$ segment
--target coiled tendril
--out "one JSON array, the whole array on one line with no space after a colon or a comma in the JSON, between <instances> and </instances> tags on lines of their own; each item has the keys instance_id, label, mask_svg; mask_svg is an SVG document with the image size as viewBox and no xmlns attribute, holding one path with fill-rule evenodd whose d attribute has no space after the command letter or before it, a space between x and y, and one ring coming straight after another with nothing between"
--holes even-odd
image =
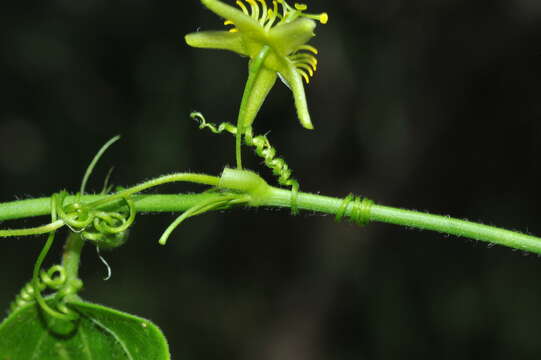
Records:
<instances>
[{"instance_id":1,"label":"coiled tendril","mask_svg":"<svg viewBox=\"0 0 541 360\"><path fill-rule=\"evenodd\" d=\"M77 319L79 315L68 308L65 301L68 296L75 294L81 289L83 285L81 280L76 278L68 280L65 269L59 265L54 266L46 272L41 271L42 265L54 241L56 232L54 229L49 234L47 239L34 265L33 274L31 285L32 289L31 294L41 309L54 318L69 321ZM51 305L48 304L42 295L42 292L49 287L56 291ZM56 221L58 216L54 205L55 197L54 195L51 200L51 222ZM29 298L28 289L25 290L26 286L23 290L25 296L20 298Z\"/></svg>"},{"instance_id":2,"label":"coiled tendril","mask_svg":"<svg viewBox=\"0 0 541 360\"><path fill-rule=\"evenodd\" d=\"M93 208L91 205L77 202L65 204L65 200L68 194L65 190L59 193L53 195L53 205L59 217L72 231L80 233L83 238L94 242L102 248L114 248L123 244L126 240L126 230L133 224L136 214L136 210L134 202L128 197L122 197L128 211L107 211Z\"/></svg>"},{"instance_id":3,"label":"coiled tendril","mask_svg":"<svg viewBox=\"0 0 541 360\"><path fill-rule=\"evenodd\" d=\"M360 226L367 225L370 221L370 212L371 208L374 203L373 201L367 198L362 198L349 193L343 200L338 211L337 210L335 220L340 222L347 212L347 217L353 222Z\"/></svg>"},{"instance_id":4,"label":"coiled tendril","mask_svg":"<svg viewBox=\"0 0 541 360\"><path fill-rule=\"evenodd\" d=\"M55 290L59 290L66 284L66 273L64 267L60 265L54 265L47 270L48 271L42 270L37 283L38 284L37 289L35 289L32 281L27 283L13 301L10 306L10 312L13 312L28 304L35 302L36 291L42 292L48 289Z\"/></svg>"},{"instance_id":5,"label":"coiled tendril","mask_svg":"<svg viewBox=\"0 0 541 360\"><path fill-rule=\"evenodd\" d=\"M80 202L80 198L84 193L87 181L97 162L109 146L119 139L118 135L107 142L96 155L88 167L83 179L80 192L76 195L71 203L65 204L68 191L62 191L51 196L51 225L56 224L66 225L74 232L83 238L95 242L100 248L112 248L122 245L127 237L126 232L134 221L136 213L135 203L127 196L121 198L125 203L125 208L117 211L106 211L97 204ZM57 264L44 272L41 267L54 241L57 227L52 227L48 232L48 238L35 263L32 281L24 287L11 306L11 311L15 311L22 306L35 300L39 304L40 308L54 318L68 321L77 319L78 315L67 307L66 300L69 296L77 293L82 287L82 282L79 278L67 279L65 268ZM51 302L46 301L42 294L45 289L56 290ZM30 234L36 229L28 229ZM108 187L106 181L104 193Z\"/></svg>"},{"instance_id":6,"label":"coiled tendril","mask_svg":"<svg viewBox=\"0 0 541 360\"><path fill-rule=\"evenodd\" d=\"M298 214L297 200L299 185L298 181L292 177L292 171L283 158L276 157L276 149L270 143L266 135L261 135L253 136L253 131L251 125L245 129L244 140L247 145L253 147L257 155L263 159L264 163L273 173L277 177L278 183L284 186L290 186L292 191L291 202L292 214ZM190 115L191 118L199 122L199 128L202 129L206 128L215 134L219 134L225 131L233 135L237 135L237 127L230 123L226 122L222 122L218 126L212 123L207 122L204 117L200 112L192 112Z\"/></svg>"},{"instance_id":7,"label":"coiled tendril","mask_svg":"<svg viewBox=\"0 0 541 360\"><path fill-rule=\"evenodd\" d=\"M127 229L134 223L136 212L135 203L128 197L121 197L127 207L127 211L107 211L93 207L92 204L79 203L80 196L84 195L87 182L95 167L99 160L111 145L121 138L117 135L103 145L91 161L83 177L79 193L76 197L75 202L65 205L65 200L68 194L65 190L52 196L53 205L58 216L73 232L80 232L84 239L92 241L98 246L102 248L114 248L123 244L127 238ZM112 170L110 170L106 177L102 192L102 194L106 194L109 189L108 182Z\"/></svg>"}]
</instances>

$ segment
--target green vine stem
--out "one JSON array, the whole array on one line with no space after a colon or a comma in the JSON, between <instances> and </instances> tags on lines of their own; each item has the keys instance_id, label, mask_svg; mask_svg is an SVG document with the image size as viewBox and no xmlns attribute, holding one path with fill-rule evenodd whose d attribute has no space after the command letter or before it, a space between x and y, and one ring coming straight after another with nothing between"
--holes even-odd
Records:
<instances>
[{"instance_id":1,"label":"green vine stem","mask_svg":"<svg viewBox=\"0 0 541 360\"><path fill-rule=\"evenodd\" d=\"M70 283L74 281L79 281L79 277L78 275L80 262L80 258L81 254L85 241L79 233L70 232L67 239L64 249L62 259L62 266L64 267L66 275L66 282Z\"/></svg>"},{"instance_id":2,"label":"green vine stem","mask_svg":"<svg viewBox=\"0 0 541 360\"><path fill-rule=\"evenodd\" d=\"M147 181L132 187L107 196L89 204L88 206L97 207L115 200L120 200L131 195L163 184L175 182L189 182L207 185L216 186L219 181L218 177L203 174L187 173L175 173L177 174L166 175Z\"/></svg>"},{"instance_id":3,"label":"green vine stem","mask_svg":"<svg viewBox=\"0 0 541 360\"><path fill-rule=\"evenodd\" d=\"M85 204L90 208L99 208L114 204L115 202L120 201L134 194L163 184L175 182L190 182L214 186L218 184L220 178L203 174L187 173L174 173L176 174L166 175L144 182L140 184L113 194L105 195ZM58 229L67 223L63 220L54 220L49 224L33 228L0 230L0 237L36 235L47 233ZM35 209L35 203L25 203L25 201L19 201L6 204L7 209L6 214L8 219L14 219L14 212L23 215L20 217L27 217L41 215L43 213L38 213L34 215L30 215ZM71 201L72 203L81 201L85 196L78 193L76 197ZM50 202L49 207L49 213L53 212L53 206ZM26 209L21 209L21 203L27 204ZM65 201L65 197L62 197L62 204L69 205ZM0 216L0 221L4 219ZM4 212L0 209L0 213Z\"/></svg>"},{"instance_id":4,"label":"green vine stem","mask_svg":"<svg viewBox=\"0 0 541 360\"><path fill-rule=\"evenodd\" d=\"M447 216L438 215L374 204L370 208L367 219L372 222L379 222L405 226L419 229L436 231L442 233L488 242L535 253L541 254L541 238L492 226L476 223ZM344 199L299 192L297 200L298 208L301 209L330 214L337 214ZM283 207L290 203L290 191L282 189L273 188L271 193L263 205ZM350 206L345 211L344 216L349 217L354 207Z\"/></svg>"},{"instance_id":5,"label":"green vine stem","mask_svg":"<svg viewBox=\"0 0 541 360\"><path fill-rule=\"evenodd\" d=\"M219 194L213 193L202 193L200 194L142 194L132 195L137 211L148 212L165 212L184 211L202 202L218 198ZM0 203L0 221L12 220L26 218L48 215L51 211L51 201L50 197L44 197L40 198L30 199ZM109 195L86 195L82 196L70 195L65 198L65 204L68 205L78 201L85 203L92 203L98 201L104 201ZM43 234L59 228L64 225L61 219L54 222L40 227L42 231L35 234ZM9 235L5 233L5 230L0 230L0 237L10 236L14 236L35 235L33 234L17 234ZM100 206L105 210L116 208L117 204Z\"/></svg>"},{"instance_id":6,"label":"green vine stem","mask_svg":"<svg viewBox=\"0 0 541 360\"><path fill-rule=\"evenodd\" d=\"M375 204L369 201L351 201L351 197L338 198L302 192L298 192L296 201L299 209L347 217L359 223L374 221L430 230L492 243L535 253L541 254L541 238L495 227L449 217L402 209ZM251 200L242 202L243 206L264 207L276 207L291 208L291 191L270 186L255 173L245 170L226 169L221 178L208 176L219 189L227 190L249 195ZM221 192L206 192L200 194L132 195L137 211L154 212L186 211L204 203L218 203L228 196ZM51 202L50 197L4 203L0 203L0 220L6 220L51 214ZM121 199L126 190L131 194L135 191L128 189L111 195L85 195L80 197L79 201L104 204L111 207L116 205L108 203L106 199ZM1 230L0 236L19 236L7 230ZM65 201L69 203L76 200L76 196L68 196ZM205 179L199 177L195 180ZM141 185L138 189L145 188Z\"/></svg>"}]
</instances>

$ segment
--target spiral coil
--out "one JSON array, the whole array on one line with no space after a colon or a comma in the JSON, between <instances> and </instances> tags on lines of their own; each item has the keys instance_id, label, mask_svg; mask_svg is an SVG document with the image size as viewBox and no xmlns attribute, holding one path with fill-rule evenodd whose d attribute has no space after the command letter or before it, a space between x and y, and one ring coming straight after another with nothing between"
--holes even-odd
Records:
<instances>
[{"instance_id":1,"label":"spiral coil","mask_svg":"<svg viewBox=\"0 0 541 360\"><path fill-rule=\"evenodd\" d=\"M67 191L63 191L53 195L53 205L58 216L73 231L81 234L83 238L94 242L102 248L113 248L121 245L127 240L126 231L134 223L136 212L134 201L127 197L122 198L127 208L127 211L106 211L98 209L83 203L76 202L65 205L65 200L68 195Z\"/></svg>"},{"instance_id":2,"label":"spiral coil","mask_svg":"<svg viewBox=\"0 0 541 360\"><path fill-rule=\"evenodd\" d=\"M335 221L341 221L347 213L347 216L351 221L360 226L367 225L370 221L370 214L371 208L374 204L374 202L367 198L362 198L349 193L343 200L336 214Z\"/></svg>"},{"instance_id":3,"label":"spiral coil","mask_svg":"<svg viewBox=\"0 0 541 360\"><path fill-rule=\"evenodd\" d=\"M299 184L297 180L291 177L292 171L283 158L277 156L277 151L270 143L266 135L260 135L254 136L252 126L245 128L244 136L244 140L247 145L253 147L256 155L263 159L264 164L268 167L277 178L278 184L291 187L291 207L293 215L298 213L297 200L299 188ZM199 122L199 129L208 129L215 134L219 134L226 132L236 136L238 130L236 126L230 123L223 122L218 125L207 122L203 115L198 112L192 112L190 115L191 118Z\"/></svg>"},{"instance_id":4,"label":"spiral coil","mask_svg":"<svg viewBox=\"0 0 541 360\"><path fill-rule=\"evenodd\" d=\"M33 281L28 282L22 289L10 306L10 312L14 312L24 306L36 302L36 291L42 292L48 289L57 291L63 288L66 284L67 279L64 267L60 265L54 265L46 271L42 270L38 279L37 288L34 285ZM59 310L66 310L63 307ZM64 292L62 296L66 295ZM73 292L73 288L70 292Z\"/></svg>"}]
</instances>

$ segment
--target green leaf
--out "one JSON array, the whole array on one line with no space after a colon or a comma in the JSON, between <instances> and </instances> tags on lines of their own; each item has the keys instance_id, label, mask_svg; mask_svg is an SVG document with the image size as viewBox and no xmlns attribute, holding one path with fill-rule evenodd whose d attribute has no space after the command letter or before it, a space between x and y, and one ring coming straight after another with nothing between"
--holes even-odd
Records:
<instances>
[{"instance_id":1,"label":"green leaf","mask_svg":"<svg viewBox=\"0 0 541 360\"><path fill-rule=\"evenodd\" d=\"M79 313L81 317L75 322L70 322L55 320L46 321L42 313L36 304L25 305L14 312L0 324L0 360L125 360L169 360L170 356L167 342L161 330L150 321L106 307L86 302L75 302L70 304L70 308Z\"/></svg>"}]
</instances>

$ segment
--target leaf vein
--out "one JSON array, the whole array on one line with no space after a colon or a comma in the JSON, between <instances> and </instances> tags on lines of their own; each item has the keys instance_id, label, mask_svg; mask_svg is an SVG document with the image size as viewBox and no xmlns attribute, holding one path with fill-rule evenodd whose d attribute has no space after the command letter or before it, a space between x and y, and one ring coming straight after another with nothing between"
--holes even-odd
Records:
<instances>
[{"instance_id":1,"label":"leaf vein","mask_svg":"<svg viewBox=\"0 0 541 360\"><path fill-rule=\"evenodd\" d=\"M135 360L125 344L124 343L115 333L115 332L111 330L106 326L97 320L91 317L88 318L94 323L112 336L121 347L123 351L124 351L128 358L128 360Z\"/></svg>"},{"instance_id":2,"label":"leaf vein","mask_svg":"<svg viewBox=\"0 0 541 360\"><path fill-rule=\"evenodd\" d=\"M82 342L84 346L83 350L89 360L93 360L93 357L88 343L87 338L84 332L84 328L81 326L80 325L79 331L81 339L81 343Z\"/></svg>"}]
</instances>

